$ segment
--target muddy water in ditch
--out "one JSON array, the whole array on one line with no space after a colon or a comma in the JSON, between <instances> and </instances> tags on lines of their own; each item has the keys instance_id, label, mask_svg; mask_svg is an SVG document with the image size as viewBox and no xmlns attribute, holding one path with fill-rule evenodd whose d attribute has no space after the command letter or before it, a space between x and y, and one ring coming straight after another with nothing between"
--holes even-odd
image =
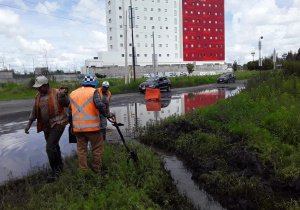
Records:
<instances>
[{"instance_id":1,"label":"muddy water in ditch","mask_svg":"<svg viewBox=\"0 0 300 210\"><path fill-rule=\"evenodd\" d=\"M117 121L125 125L121 128L125 138L129 139L137 136L141 128L151 122L156 122L172 115L181 115L195 108L209 106L238 93L244 87L232 89L215 89L194 93L175 95L168 98L163 98L158 102L133 103L112 107L111 111L115 113L117 117ZM48 163L45 147L45 141L42 133L36 134L35 123L30 130L30 135L25 135L23 129L26 124L26 119L20 120L4 124L0 124L0 183L12 178L20 177L27 175L28 171L42 166ZM170 171L173 178L177 184L179 191L185 194L194 204L202 209L221 209L221 206L213 201L205 192L200 191L198 187L190 180L191 175L184 167L181 162L174 156L169 156L165 154L161 154L165 162L166 169ZM61 150L64 158L76 150L76 144L68 144L68 135L66 128L60 142ZM108 129L107 138L108 142L120 142L120 139L114 127L108 122Z\"/></svg>"}]
</instances>

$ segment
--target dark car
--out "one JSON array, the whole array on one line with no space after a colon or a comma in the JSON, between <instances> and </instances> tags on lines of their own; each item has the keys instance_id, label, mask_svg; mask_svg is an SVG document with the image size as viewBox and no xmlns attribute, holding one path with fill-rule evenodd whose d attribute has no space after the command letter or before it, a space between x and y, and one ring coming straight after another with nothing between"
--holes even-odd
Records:
<instances>
[{"instance_id":1,"label":"dark car","mask_svg":"<svg viewBox=\"0 0 300 210\"><path fill-rule=\"evenodd\" d=\"M230 82L234 83L235 81L235 77L233 73L227 73L222 75L217 79L217 83L232 83Z\"/></svg>"},{"instance_id":2,"label":"dark car","mask_svg":"<svg viewBox=\"0 0 300 210\"><path fill-rule=\"evenodd\" d=\"M164 90L169 91L171 86L171 81L166 77L153 77L148 79L144 82L139 85L139 90L142 94L143 93L146 91L146 88L159 88L160 90Z\"/></svg>"}]
</instances>

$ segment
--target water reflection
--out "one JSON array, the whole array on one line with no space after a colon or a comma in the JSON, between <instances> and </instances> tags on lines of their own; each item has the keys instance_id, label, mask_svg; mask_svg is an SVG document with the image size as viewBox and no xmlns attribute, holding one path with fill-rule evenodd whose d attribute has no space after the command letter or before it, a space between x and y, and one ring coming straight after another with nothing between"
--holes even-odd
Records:
<instances>
[{"instance_id":1,"label":"water reflection","mask_svg":"<svg viewBox=\"0 0 300 210\"><path fill-rule=\"evenodd\" d=\"M0 135L0 174L0 183L10 178L19 177L26 175L29 169L34 169L43 165L48 162L46 153L45 142L44 138L43 133L36 133L36 127L34 124L30 130L30 135L25 135L23 129L8 134ZM63 158L67 156L74 150L76 145L68 143L68 134L66 129L61 139L60 144Z\"/></svg>"},{"instance_id":2,"label":"water reflection","mask_svg":"<svg viewBox=\"0 0 300 210\"><path fill-rule=\"evenodd\" d=\"M230 89L225 88L218 89L214 89L193 93L187 93L179 95L175 95L169 98L163 98L159 101L145 101L145 103L131 103L124 106L112 107L111 111L115 113L117 117L117 121L124 124L123 131L125 131L125 137L136 137L140 129L149 123L158 122L163 119L170 116L175 115L180 115L190 111L193 109L198 108L205 107L216 103L221 100L235 95L241 91L243 87L238 88ZM113 125L108 125L108 129L113 129Z\"/></svg>"}]
</instances>

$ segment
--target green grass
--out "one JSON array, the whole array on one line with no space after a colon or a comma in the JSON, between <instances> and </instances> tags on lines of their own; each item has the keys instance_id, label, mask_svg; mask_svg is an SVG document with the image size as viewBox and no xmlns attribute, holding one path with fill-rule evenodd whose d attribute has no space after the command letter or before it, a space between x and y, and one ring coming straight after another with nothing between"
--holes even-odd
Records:
<instances>
[{"instance_id":1,"label":"green grass","mask_svg":"<svg viewBox=\"0 0 300 210\"><path fill-rule=\"evenodd\" d=\"M106 144L103 160L103 175L96 175L92 171L82 172L78 170L78 163L76 158L72 157L66 159L65 169L59 179L53 183L46 183L45 172L36 173L19 181L12 181L0 187L1 199L1 209L68 209L72 210L77 209L138 209L193 209L186 199L178 195L176 190L168 174L165 172L158 156L156 156L148 149L140 145L135 145L131 144L128 146L137 148L139 160L139 167L137 167L131 162L127 165L126 161L127 155L123 146ZM91 161L89 156L89 162Z\"/></svg>"},{"instance_id":2,"label":"green grass","mask_svg":"<svg viewBox=\"0 0 300 210\"><path fill-rule=\"evenodd\" d=\"M149 125L148 129L140 139L144 143L158 146L167 150L173 151L182 156L193 171L193 176L206 190L210 192L227 208L248 209L286 209L290 206L299 206L299 192L297 188L300 178L300 78L296 76L286 76L281 73L270 73L261 75L261 80L256 79L249 82L248 88L237 96L224 100L213 106L195 110L183 116L169 118L158 124Z\"/></svg>"},{"instance_id":3,"label":"green grass","mask_svg":"<svg viewBox=\"0 0 300 210\"><path fill-rule=\"evenodd\" d=\"M0 100L28 99L32 98L36 95L37 91L31 87L34 83L33 78L29 83L25 84L14 84L10 83L6 84L0 84ZM125 84L125 80L122 78L107 78L103 79L99 79L99 85L104 81L110 81L110 89L113 94L117 94L134 92L138 92L138 85L147 79L143 78L136 78L136 81L133 81L129 84ZM176 88L194 86L215 83L219 75L214 75L212 76L200 76L178 77L170 78L172 84L172 88ZM68 87L70 92L80 86L80 82L66 81L60 83L56 82L50 82L50 86L57 88L64 86ZM238 71L235 73L237 79L248 79L253 77L257 77L258 73L257 71Z\"/></svg>"}]
</instances>

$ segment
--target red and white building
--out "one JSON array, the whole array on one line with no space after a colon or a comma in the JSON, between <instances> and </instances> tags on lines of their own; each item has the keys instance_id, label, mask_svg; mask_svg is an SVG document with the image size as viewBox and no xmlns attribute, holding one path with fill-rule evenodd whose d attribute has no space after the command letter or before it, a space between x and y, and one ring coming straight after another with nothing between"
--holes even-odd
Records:
<instances>
[{"instance_id":1,"label":"red and white building","mask_svg":"<svg viewBox=\"0 0 300 210\"><path fill-rule=\"evenodd\" d=\"M155 51L158 65L193 63L199 65L207 63L214 63L224 64L225 56L225 47L224 6L224 0L131 0L134 15L134 26L133 31L137 65L143 66L152 64L153 48ZM128 65L132 65L132 47L130 21L128 16L130 3L130 0L106 0L107 47L107 51L98 53L98 57L86 61L86 66L98 67L115 65L124 67L126 56Z\"/></svg>"}]
</instances>

